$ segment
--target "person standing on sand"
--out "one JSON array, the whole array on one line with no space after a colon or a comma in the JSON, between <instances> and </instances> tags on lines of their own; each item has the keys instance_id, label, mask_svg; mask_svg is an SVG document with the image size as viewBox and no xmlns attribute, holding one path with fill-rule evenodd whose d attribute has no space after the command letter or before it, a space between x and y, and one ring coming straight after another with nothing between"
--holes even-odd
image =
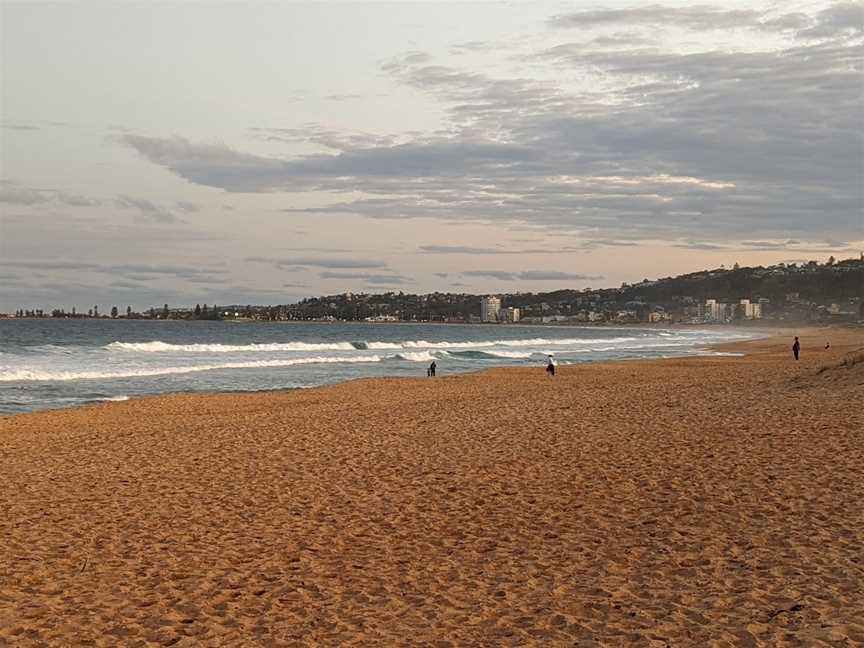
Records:
<instances>
[{"instance_id":1,"label":"person standing on sand","mask_svg":"<svg viewBox=\"0 0 864 648\"><path fill-rule=\"evenodd\" d=\"M436 373L436 367L437 369L436 361L433 360L429 367L427 371L427 376L431 377L435 377Z\"/></svg>"},{"instance_id":2,"label":"person standing on sand","mask_svg":"<svg viewBox=\"0 0 864 648\"><path fill-rule=\"evenodd\" d=\"M794 355L794 359L797 361L799 358L800 345L798 336L795 336L793 345L792 346L792 350Z\"/></svg>"},{"instance_id":3,"label":"person standing on sand","mask_svg":"<svg viewBox=\"0 0 864 648\"><path fill-rule=\"evenodd\" d=\"M546 370L550 377L554 377L555 373L555 366L552 354L548 355L548 362L546 368Z\"/></svg>"}]
</instances>

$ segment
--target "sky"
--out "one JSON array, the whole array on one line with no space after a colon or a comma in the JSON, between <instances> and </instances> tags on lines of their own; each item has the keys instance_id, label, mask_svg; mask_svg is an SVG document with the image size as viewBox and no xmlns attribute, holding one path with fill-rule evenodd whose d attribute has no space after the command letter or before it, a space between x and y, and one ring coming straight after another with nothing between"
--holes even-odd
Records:
<instances>
[{"instance_id":1,"label":"sky","mask_svg":"<svg viewBox=\"0 0 864 648\"><path fill-rule=\"evenodd\" d=\"M600 2L454 2L0 3L0 309L132 306L289 303L304 297L345 292L538 292L563 288L599 288L715 267L857 257L864 246L864 2Z\"/></svg>"}]
</instances>

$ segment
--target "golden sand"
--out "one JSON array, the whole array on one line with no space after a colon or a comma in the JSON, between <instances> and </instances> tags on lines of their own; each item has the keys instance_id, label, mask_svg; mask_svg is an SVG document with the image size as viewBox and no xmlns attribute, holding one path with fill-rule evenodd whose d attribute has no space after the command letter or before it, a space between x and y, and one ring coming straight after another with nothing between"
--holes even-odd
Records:
<instances>
[{"instance_id":1,"label":"golden sand","mask_svg":"<svg viewBox=\"0 0 864 648\"><path fill-rule=\"evenodd\" d=\"M830 332L832 348L824 351L825 331L802 336L802 361L792 361L788 337L745 344L746 356L564 366L550 379L541 367L504 369L433 379L374 379L287 393L179 395L0 418L0 646L273 646L306 645L848 646L864 644L864 366L843 358L864 341L861 331Z\"/></svg>"}]
</instances>

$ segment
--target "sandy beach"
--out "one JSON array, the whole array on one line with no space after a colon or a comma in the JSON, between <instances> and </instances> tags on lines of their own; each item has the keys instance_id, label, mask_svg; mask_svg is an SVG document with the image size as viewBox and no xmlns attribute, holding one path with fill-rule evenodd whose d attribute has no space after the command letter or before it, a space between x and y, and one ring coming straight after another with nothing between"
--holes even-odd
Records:
<instances>
[{"instance_id":1,"label":"sandy beach","mask_svg":"<svg viewBox=\"0 0 864 648\"><path fill-rule=\"evenodd\" d=\"M851 364L854 351L864 346L864 330L802 331L802 359L791 360L791 335L723 348L743 355L563 366L552 379L540 367L500 369L467 375L412 379L371 379L294 392L169 396L0 418L0 646L268 646L405 645L442 646L854 646L864 642L864 363Z\"/></svg>"}]
</instances>

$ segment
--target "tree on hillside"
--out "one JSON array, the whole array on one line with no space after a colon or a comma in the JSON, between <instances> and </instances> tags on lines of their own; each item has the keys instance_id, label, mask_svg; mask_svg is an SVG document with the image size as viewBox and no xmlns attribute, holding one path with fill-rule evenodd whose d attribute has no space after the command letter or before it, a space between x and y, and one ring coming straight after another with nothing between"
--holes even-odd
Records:
<instances>
[{"instance_id":1,"label":"tree on hillside","mask_svg":"<svg viewBox=\"0 0 864 648\"><path fill-rule=\"evenodd\" d=\"M196 304L194 311L195 318L199 318L201 315L201 308L200 304Z\"/></svg>"},{"instance_id":2,"label":"tree on hillside","mask_svg":"<svg viewBox=\"0 0 864 648\"><path fill-rule=\"evenodd\" d=\"M129 318L131 317L132 313L132 311L131 306L127 306L126 313L126 317Z\"/></svg>"},{"instance_id":3,"label":"tree on hillside","mask_svg":"<svg viewBox=\"0 0 864 648\"><path fill-rule=\"evenodd\" d=\"M112 306L111 311L111 318L115 320L118 316L118 311L119 313L117 306Z\"/></svg>"}]
</instances>

